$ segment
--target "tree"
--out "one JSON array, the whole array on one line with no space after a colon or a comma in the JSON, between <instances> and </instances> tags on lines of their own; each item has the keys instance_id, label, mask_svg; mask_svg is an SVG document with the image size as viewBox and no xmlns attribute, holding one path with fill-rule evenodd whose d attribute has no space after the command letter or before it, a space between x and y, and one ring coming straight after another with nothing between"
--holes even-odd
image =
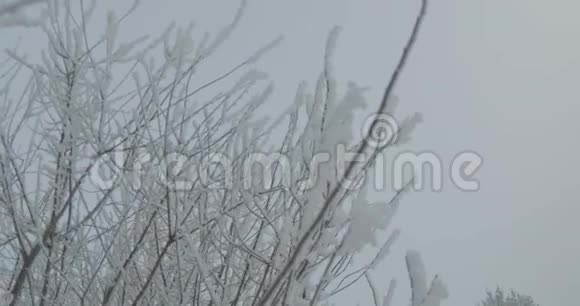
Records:
<instances>
[{"instance_id":1,"label":"tree","mask_svg":"<svg viewBox=\"0 0 580 306\"><path fill-rule=\"evenodd\" d=\"M366 105L363 88L351 83L341 99L332 76L332 56L338 34L338 28L329 35L322 72L313 93L300 85L293 105L272 122L257 116L256 111L274 91L265 74L252 67L261 56L277 45L277 38L244 59L235 67L208 81L196 73L232 34L244 14L245 0L231 23L213 37L206 35L199 41L193 41L194 28L168 28L161 37L118 42L118 35L124 19L136 9L136 4L120 17L111 11L102 37L92 38L86 32L97 2L50 0L42 28L49 42L38 63L28 62L16 49L8 52L12 65L2 65L0 127L0 249L5 297L9 305L140 305L146 301L153 305L317 305L342 292L364 277L370 286L376 304L389 305L396 284L392 282L385 298L381 298L370 274L387 255L399 232L393 230L373 261L359 268L353 267L353 259L364 246L375 242L377 231L387 229L405 190L401 190L381 204L367 203L364 178L376 157L389 147L402 143L408 137L399 137L380 145L372 145L381 122L372 120L365 138L352 138L352 114ZM436 306L448 295L438 276L428 286L421 258L415 251L406 255L415 306ZM375 114L392 113L395 105L389 101L418 33L427 8L424 0L411 35ZM342 145L356 156L341 169L336 148ZM395 133L402 136L410 133L417 122L417 116L405 120ZM15 83L27 76L23 91L14 93ZM320 156L329 156L329 162L319 162Z\"/></svg>"},{"instance_id":2,"label":"tree","mask_svg":"<svg viewBox=\"0 0 580 306\"><path fill-rule=\"evenodd\" d=\"M499 287L493 292L491 291L486 291L487 297L478 305L483 306L539 306L539 304L535 303L532 297L527 295L521 294L513 290L510 290L509 294Z\"/></svg>"}]
</instances>

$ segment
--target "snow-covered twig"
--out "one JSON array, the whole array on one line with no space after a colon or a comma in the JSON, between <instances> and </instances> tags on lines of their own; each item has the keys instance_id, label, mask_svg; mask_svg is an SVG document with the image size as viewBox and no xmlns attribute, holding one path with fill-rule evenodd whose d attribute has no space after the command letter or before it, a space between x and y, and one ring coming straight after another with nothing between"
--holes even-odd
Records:
<instances>
[{"instance_id":1,"label":"snow-covered twig","mask_svg":"<svg viewBox=\"0 0 580 306\"><path fill-rule=\"evenodd\" d=\"M440 306L440 303L448 297L448 292L446 287L440 278L436 275L427 288L427 279L424 265L420 255L417 251L409 251L406 256L407 268L410 281L412 294L411 301L411 306Z\"/></svg>"},{"instance_id":2,"label":"snow-covered twig","mask_svg":"<svg viewBox=\"0 0 580 306\"><path fill-rule=\"evenodd\" d=\"M343 177L339 183L335 185L322 205L320 211L316 213L316 217L311 223L298 242L295 250L273 283L264 295L259 304L261 306L267 305L269 300L277 289L290 270L294 265L305 247L307 242L325 217L328 211L335 200L342 193L345 180L347 180L355 169L354 163L350 163L345 172ZM421 8L408 41L405 46L402 54L385 90L382 100L377 109L376 113L382 113L385 108L394 88L405 65L417 38L427 9L427 0L422 0ZM358 158L366 151L368 143L364 141L356 153ZM372 133L378 123L377 121L373 121L369 129L369 133Z\"/></svg>"}]
</instances>

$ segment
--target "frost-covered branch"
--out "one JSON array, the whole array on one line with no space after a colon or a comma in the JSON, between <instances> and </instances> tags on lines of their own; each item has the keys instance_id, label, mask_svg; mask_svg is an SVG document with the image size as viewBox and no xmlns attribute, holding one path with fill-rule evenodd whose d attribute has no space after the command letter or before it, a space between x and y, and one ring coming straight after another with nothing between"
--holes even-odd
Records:
<instances>
[{"instance_id":1,"label":"frost-covered branch","mask_svg":"<svg viewBox=\"0 0 580 306\"><path fill-rule=\"evenodd\" d=\"M337 28L330 33L319 79L312 89L300 84L291 105L274 120L259 115L261 106L270 101L274 88L266 74L255 69L260 58L280 42L278 38L243 56L229 68L204 75L199 68L222 46L242 20L247 2L243 1L232 22L215 36L205 34L197 41L195 28L170 26L158 37L144 37L127 42L120 41L124 21L135 9L134 5L124 14L109 13L102 33L90 37L86 28L96 17L93 5L61 0L50 0L42 28L49 42L36 63L17 50L9 50L7 61L0 64L0 222L0 254L4 268L0 273L0 284L8 305L138 305L146 301L153 305L319 305L361 281L368 280L376 305L389 305L395 290L394 280L384 294L372 282L372 274L387 257L400 232L389 228L405 189L398 190L380 203L369 203L364 179L374 162L387 146L375 148L352 136L354 113L366 110L365 89L351 82L342 92L333 77L332 59L339 32ZM417 35L424 13L425 5L377 111L394 110L387 102ZM362 163L348 163L346 170L337 168L339 146L369 158ZM376 257L361 266L355 266L355 258L366 245L379 247ZM338 188L351 178L353 188ZM331 155L328 163L319 160L323 154ZM12 86L23 79L26 86Z\"/></svg>"},{"instance_id":2,"label":"frost-covered branch","mask_svg":"<svg viewBox=\"0 0 580 306\"><path fill-rule=\"evenodd\" d=\"M301 256L307 242L316 230L325 217L329 209L334 203L335 199L340 197L346 181L356 169L355 163L350 163L347 168L341 181L335 185L322 205L319 212L316 213L316 217L311 223L300 239L295 250L282 270L278 275L272 285L266 292L259 305L266 305L272 295L290 270L296 262L299 256ZM405 65L419 33L427 8L427 0L422 0L421 9L415 21L413 29L401 56L385 90L383 97L376 111L377 114L383 113L387 105L388 100L392 96L394 88ZM364 154L367 149L368 141L363 141L356 154L355 161L359 157ZM368 140L371 136L371 134L375 129L378 121L373 121L369 129L369 135L365 136Z\"/></svg>"},{"instance_id":3,"label":"frost-covered branch","mask_svg":"<svg viewBox=\"0 0 580 306\"><path fill-rule=\"evenodd\" d=\"M440 278L436 275L427 288L427 279L424 265L419 253L415 251L409 251L406 256L407 269L408 271L411 287L412 294L411 301L411 306L439 306L443 300L445 300L448 296L447 288Z\"/></svg>"}]
</instances>

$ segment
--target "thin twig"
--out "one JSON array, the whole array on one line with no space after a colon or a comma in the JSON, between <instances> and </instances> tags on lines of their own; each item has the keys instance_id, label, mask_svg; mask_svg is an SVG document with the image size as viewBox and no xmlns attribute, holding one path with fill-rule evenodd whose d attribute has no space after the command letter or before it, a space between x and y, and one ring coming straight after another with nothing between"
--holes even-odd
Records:
<instances>
[{"instance_id":1,"label":"thin twig","mask_svg":"<svg viewBox=\"0 0 580 306\"><path fill-rule=\"evenodd\" d=\"M308 229L302 236L284 267L278 275L271 286L265 293L258 305L263 306L267 305L271 297L298 259L312 233L323 219L334 200L339 195L342 184L346 182L354 169L354 163L350 163L340 181L334 188L324 203L321 209ZM387 87L384 92L383 98L377 110L377 114L383 112L387 105L388 98L390 97L404 68L411 51L414 46L422 25L427 9L427 0L422 0L421 9L415 21L414 27L401 56L396 68L393 72ZM358 160L364 153L368 146L368 142L364 141L357 152L354 160ZM378 123L375 119L372 123L365 139L370 139L373 131Z\"/></svg>"}]
</instances>

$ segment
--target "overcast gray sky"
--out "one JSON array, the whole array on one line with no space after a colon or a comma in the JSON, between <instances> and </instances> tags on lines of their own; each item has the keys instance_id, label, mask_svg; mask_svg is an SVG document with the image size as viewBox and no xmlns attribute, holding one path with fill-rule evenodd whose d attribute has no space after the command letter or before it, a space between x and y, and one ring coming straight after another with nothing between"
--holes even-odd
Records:
<instances>
[{"instance_id":1,"label":"overcast gray sky","mask_svg":"<svg viewBox=\"0 0 580 306\"><path fill-rule=\"evenodd\" d=\"M580 165L578 161L580 124L576 118L580 113L578 84L580 69L580 43L577 38L579 3L574 1L506 0L433 0L419 41L397 90L402 114L421 112L426 120L415 132L412 141L405 149L436 152L447 163L456 154L467 149L477 151L485 160L477 176L481 183L480 192L461 192L452 186L447 175L443 192L416 191L405 198L395 224L403 231L392 256L374 276L385 289L391 276L400 279L396 299L402 306L409 292L403 257L406 250L412 248L421 251L430 274L439 273L447 282L451 295L446 305L473 305L483 297L485 289L501 285L532 295L543 306L578 306L576 290L580 289L580 234L578 197ZM326 36L333 25L345 28L339 41L335 63L337 78L343 85L347 80L370 86L368 101L378 102L383 87L407 36L419 4L419 0L250 0L248 11L240 27L214 60L216 71L234 64L279 34L286 35L284 43L263 59L258 66L270 74L276 85L276 94L266 107L266 111L275 111L290 103L299 80L314 81L321 68ZM237 1L172 0L168 1L143 0L143 5L128 21L121 33L126 38L148 34L159 34L172 19L181 24L194 20L201 28L213 31L229 21L238 5ZM369 304L371 295L362 285L351 295L342 296L338 305ZM33 55L39 46L30 32L21 31L24 50ZM117 9L130 6L129 1L99 1L100 9ZM0 47L9 48L15 41L13 36L3 29ZM372 193L373 200L388 200L389 194Z\"/></svg>"}]
</instances>

